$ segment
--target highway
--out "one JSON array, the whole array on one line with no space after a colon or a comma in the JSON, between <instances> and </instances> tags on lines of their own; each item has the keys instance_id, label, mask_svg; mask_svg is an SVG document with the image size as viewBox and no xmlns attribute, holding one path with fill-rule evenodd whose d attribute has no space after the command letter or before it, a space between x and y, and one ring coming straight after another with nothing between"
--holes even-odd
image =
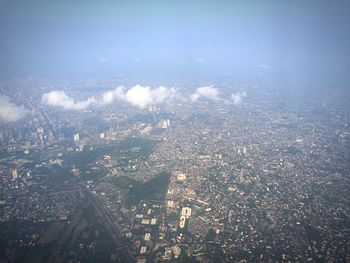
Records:
<instances>
[{"instance_id":1,"label":"highway","mask_svg":"<svg viewBox=\"0 0 350 263\"><path fill-rule=\"evenodd\" d=\"M117 245L118 250L121 254L123 258L124 262L131 263L136 261L129 249L123 241L123 237L119 228L118 227L111 218L109 214L106 212L102 204L90 191L84 189L84 193L91 204L96 210L98 214L102 220L111 236Z\"/></svg>"}]
</instances>

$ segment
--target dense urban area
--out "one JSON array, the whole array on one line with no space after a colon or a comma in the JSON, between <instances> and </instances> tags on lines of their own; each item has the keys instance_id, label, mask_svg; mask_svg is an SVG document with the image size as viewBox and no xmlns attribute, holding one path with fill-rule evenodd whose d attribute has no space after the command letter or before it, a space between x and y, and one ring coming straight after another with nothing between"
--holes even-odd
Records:
<instances>
[{"instance_id":1,"label":"dense urban area","mask_svg":"<svg viewBox=\"0 0 350 263\"><path fill-rule=\"evenodd\" d=\"M231 77L211 82L207 89L213 91L210 96L197 88L208 84L205 80L194 83L176 84L172 90L181 91L181 97L174 95L172 99L138 107L122 100L107 104L86 106L76 103L101 96L102 92L125 84L125 80L54 81L29 78L0 82L0 93L26 112L19 121L0 123L0 262L257 262L350 262L350 96L339 88L325 89L309 80L286 87L283 81L260 78ZM59 89L75 100L70 108L55 107L44 102L43 95ZM129 81L129 88L136 84Z\"/></svg>"}]
</instances>

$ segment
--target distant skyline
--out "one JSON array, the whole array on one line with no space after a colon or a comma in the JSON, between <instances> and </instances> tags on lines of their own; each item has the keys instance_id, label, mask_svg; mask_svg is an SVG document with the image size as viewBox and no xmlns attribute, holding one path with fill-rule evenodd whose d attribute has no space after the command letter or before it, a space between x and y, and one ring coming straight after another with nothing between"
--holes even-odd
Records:
<instances>
[{"instance_id":1,"label":"distant skyline","mask_svg":"<svg viewBox=\"0 0 350 263\"><path fill-rule=\"evenodd\" d=\"M84 2L58 1L54 3L50 1L0 1L0 78L7 78L34 75L60 75L139 74L169 74L198 72L214 74L235 69L268 68L276 69L285 66L301 70L311 69L339 72L345 76L349 66L350 50L350 19L348 14L350 6L349 1L137 1L108 1Z\"/></svg>"}]
</instances>

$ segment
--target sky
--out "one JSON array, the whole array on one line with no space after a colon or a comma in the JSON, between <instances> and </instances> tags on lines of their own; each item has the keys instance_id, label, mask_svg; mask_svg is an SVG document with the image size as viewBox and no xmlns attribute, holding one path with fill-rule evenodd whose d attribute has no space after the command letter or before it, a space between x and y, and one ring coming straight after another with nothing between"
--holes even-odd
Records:
<instances>
[{"instance_id":1,"label":"sky","mask_svg":"<svg viewBox=\"0 0 350 263\"><path fill-rule=\"evenodd\" d=\"M176 73L209 72L213 74L241 69L291 67L300 70L318 70L336 73L346 76L350 63L350 2L333 0L285 1L180 1L66 1L0 0L0 78L20 77L25 76L124 74L138 74L142 72L151 75Z\"/></svg>"}]
</instances>

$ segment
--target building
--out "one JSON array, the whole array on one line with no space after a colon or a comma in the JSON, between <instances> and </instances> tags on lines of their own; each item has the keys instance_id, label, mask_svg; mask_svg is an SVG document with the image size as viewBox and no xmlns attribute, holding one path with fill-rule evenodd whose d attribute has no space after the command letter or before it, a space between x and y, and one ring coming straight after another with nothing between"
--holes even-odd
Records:
<instances>
[{"instance_id":1,"label":"building","mask_svg":"<svg viewBox=\"0 0 350 263\"><path fill-rule=\"evenodd\" d=\"M167 203L167 208L174 208L174 201L172 200L168 200Z\"/></svg>"},{"instance_id":2,"label":"building","mask_svg":"<svg viewBox=\"0 0 350 263\"><path fill-rule=\"evenodd\" d=\"M181 215L185 217L186 219L190 218L192 213L192 209L188 207L183 207L181 211Z\"/></svg>"},{"instance_id":3,"label":"building","mask_svg":"<svg viewBox=\"0 0 350 263\"><path fill-rule=\"evenodd\" d=\"M177 245L173 245L175 246L172 246L172 251L175 259L176 259L180 256L181 252L181 248Z\"/></svg>"},{"instance_id":4,"label":"building","mask_svg":"<svg viewBox=\"0 0 350 263\"><path fill-rule=\"evenodd\" d=\"M185 181L187 177L186 178L186 174L182 173L178 173L180 174L177 174L177 180L180 181Z\"/></svg>"},{"instance_id":5,"label":"building","mask_svg":"<svg viewBox=\"0 0 350 263\"><path fill-rule=\"evenodd\" d=\"M183 229L185 227L186 221L186 217L183 215L181 215L179 221L179 225L180 229Z\"/></svg>"},{"instance_id":6,"label":"building","mask_svg":"<svg viewBox=\"0 0 350 263\"><path fill-rule=\"evenodd\" d=\"M15 168L13 169L12 170L12 179L15 180L18 178L18 173L16 168Z\"/></svg>"},{"instance_id":7,"label":"building","mask_svg":"<svg viewBox=\"0 0 350 263\"><path fill-rule=\"evenodd\" d=\"M149 233L145 233L144 239L145 241L149 241L151 237L151 234Z\"/></svg>"},{"instance_id":8,"label":"building","mask_svg":"<svg viewBox=\"0 0 350 263\"><path fill-rule=\"evenodd\" d=\"M164 119L166 120L161 120L158 125L159 128L165 129L169 128L170 124L170 120L168 119Z\"/></svg>"},{"instance_id":9,"label":"building","mask_svg":"<svg viewBox=\"0 0 350 263\"><path fill-rule=\"evenodd\" d=\"M140 254L145 254L147 251L147 247L146 246L142 246L140 250Z\"/></svg>"},{"instance_id":10,"label":"building","mask_svg":"<svg viewBox=\"0 0 350 263\"><path fill-rule=\"evenodd\" d=\"M78 142L80 139L79 133L75 134L74 133L73 140L74 142Z\"/></svg>"}]
</instances>

